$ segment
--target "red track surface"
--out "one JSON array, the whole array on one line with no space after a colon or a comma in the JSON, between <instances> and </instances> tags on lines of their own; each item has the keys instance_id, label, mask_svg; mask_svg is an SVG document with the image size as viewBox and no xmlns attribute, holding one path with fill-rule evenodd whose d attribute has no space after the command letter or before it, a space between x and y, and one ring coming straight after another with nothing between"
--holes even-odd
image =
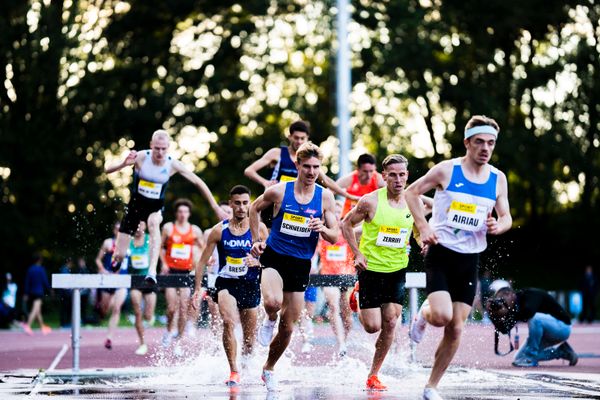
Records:
<instances>
[{"instance_id":1,"label":"red track surface","mask_svg":"<svg viewBox=\"0 0 600 400\"><path fill-rule=\"evenodd\" d=\"M131 367L147 367L157 365L157 353L163 352L158 343L165 328L152 328L147 331L147 341L151 347L147 356L136 356L134 352L137 346L137 336L133 328L120 328L113 342L113 350L108 350L103 347L106 330L93 328L82 330L80 357L80 369ZM48 368L64 343L70 345L70 330L59 330L44 337L38 330L33 337L18 331L0 331L0 341L2 348L0 362L0 371L5 373L25 369L44 369ZM468 324L464 333L462 342L453 364L467 367L485 369L514 369L511 365L513 354L505 357L496 356L493 351L493 332L491 327L477 324ZM600 323L591 325L575 325L569 342L579 354L595 354L597 357L582 357L576 366L570 368L565 362L557 360L542 363L537 371L600 373ZM296 337L292 343L292 350L299 354L298 361L316 365L328 361L334 356L335 348L332 332L328 325L316 325L315 330L315 346L310 357L303 357L300 352L300 338ZM366 343L366 346L351 345L349 355L368 361L372 356L372 344L377 336L364 333L357 324L351 334L353 343ZM427 335L417 349L417 360L425 365L431 365L433 355L441 334L441 329L428 327ZM201 347L216 349L209 330L200 329L196 339L188 339L187 350L190 357L198 353ZM401 326L398 331L401 349L408 352L407 326ZM72 354L70 348L55 369L70 369L72 365ZM525 324L520 329L522 344L528 335ZM227 362L223 353L223 363Z\"/></svg>"}]
</instances>

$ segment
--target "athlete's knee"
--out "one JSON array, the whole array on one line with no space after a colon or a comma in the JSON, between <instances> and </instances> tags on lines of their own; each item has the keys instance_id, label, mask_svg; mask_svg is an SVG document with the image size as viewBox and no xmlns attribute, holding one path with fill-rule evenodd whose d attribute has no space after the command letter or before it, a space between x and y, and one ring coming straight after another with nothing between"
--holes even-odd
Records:
<instances>
[{"instance_id":1,"label":"athlete's knee","mask_svg":"<svg viewBox=\"0 0 600 400\"><path fill-rule=\"evenodd\" d=\"M459 340L462 334L463 329L464 325L463 323L458 323L454 324L449 324L445 326L444 333L445 337L446 337L452 340Z\"/></svg>"},{"instance_id":2,"label":"athlete's knee","mask_svg":"<svg viewBox=\"0 0 600 400\"><path fill-rule=\"evenodd\" d=\"M294 326L294 324L293 323L281 322L279 326L279 327L278 331L282 334L286 336L291 336L293 332Z\"/></svg>"},{"instance_id":3,"label":"athlete's knee","mask_svg":"<svg viewBox=\"0 0 600 400\"><path fill-rule=\"evenodd\" d=\"M276 312L280 310L281 310L282 304L282 300L274 296L265 296L264 298L263 296L263 301L265 310L269 313Z\"/></svg>"},{"instance_id":4,"label":"athlete's knee","mask_svg":"<svg viewBox=\"0 0 600 400\"><path fill-rule=\"evenodd\" d=\"M439 311L431 309L430 314L428 321L431 325L438 327L444 327L448 325L452 320L452 314L443 311Z\"/></svg>"},{"instance_id":5,"label":"athlete's knee","mask_svg":"<svg viewBox=\"0 0 600 400\"><path fill-rule=\"evenodd\" d=\"M160 224L162 221L162 215L159 213L154 213L148 217L148 229L150 230L154 230L160 228Z\"/></svg>"},{"instance_id":6,"label":"athlete's knee","mask_svg":"<svg viewBox=\"0 0 600 400\"><path fill-rule=\"evenodd\" d=\"M366 332L370 334L379 332L382 328L381 324L377 321L364 321L363 319L363 327Z\"/></svg>"}]
</instances>

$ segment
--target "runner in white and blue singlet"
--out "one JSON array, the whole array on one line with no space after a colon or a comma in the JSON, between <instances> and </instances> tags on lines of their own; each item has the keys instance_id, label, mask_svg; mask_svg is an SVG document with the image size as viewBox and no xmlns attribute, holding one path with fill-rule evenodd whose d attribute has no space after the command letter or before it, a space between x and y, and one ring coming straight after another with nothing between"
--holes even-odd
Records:
<instances>
[{"instance_id":1,"label":"runner in white and blue singlet","mask_svg":"<svg viewBox=\"0 0 600 400\"><path fill-rule=\"evenodd\" d=\"M105 172L109 174L120 170L128 166L134 166L134 178L131 190L131 199L127 207L125 216L116 239L115 249L113 255L113 269L116 270L125 256L133 234L137 229L140 221L146 221L150 237L150 262L149 271L146 278L149 283L156 284L156 272L160 247L160 225L162 221L162 212L166 187L171 176L178 173L195 185L210 204L217 217L222 220L228 217L219 207L210 190L203 180L191 171L180 161L171 157L167 153L170 141L168 133L163 130L158 130L153 133L149 150L137 152L133 149L123 161L115 165L106 167Z\"/></svg>"},{"instance_id":2,"label":"runner in white and blue singlet","mask_svg":"<svg viewBox=\"0 0 600 400\"><path fill-rule=\"evenodd\" d=\"M497 235L510 229L512 222L508 199L507 180L505 174L489 164L499 131L499 126L493 119L483 116L473 116L466 124L464 142L467 154L461 158L444 161L436 165L422 177L409 186L406 191L406 200L426 250L424 264L427 278L426 287L428 295L409 331L411 340L417 343L421 341L427 324L444 328L444 336L438 347L430 376L423 394L423 399L440 400L437 386L459 347L461 333L472 306L476 289L478 274L479 254L487 247L486 234ZM429 222L425 219L423 206L419 196L435 188L432 216ZM497 219L491 214L495 210Z\"/></svg>"}]
</instances>

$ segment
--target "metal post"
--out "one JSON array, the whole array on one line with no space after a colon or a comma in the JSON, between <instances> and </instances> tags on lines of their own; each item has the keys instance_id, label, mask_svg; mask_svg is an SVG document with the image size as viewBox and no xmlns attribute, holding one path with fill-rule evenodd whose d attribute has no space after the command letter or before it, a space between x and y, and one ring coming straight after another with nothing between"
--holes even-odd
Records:
<instances>
[{"instance_id":1,"label":"metal post","mask_svg":"<svg viewBox=\"0 0 600 400\"><path fill-rule=\"evenodd\" d=\"M409 330L411 325L414 321L417 315L418 311L418 289L414 287L410 288L409 297L410 319ZM411 360L413 363L416 362L416 343L410 339Z\"/></svg>"},{"instance_id":2,"label":"metal post","mask_svg":"<svg viewBox=\"0 0 600 400\"><path fill-rule=\"evenodd\" d=\"M338 49L337 54L336 77L337 110L338 124L337 131L340 144L339 153L339 177L346 175L351 171L349 157L351 147L351 138L349 122L350 118L349 107L351 88L351 75L350 52L348 39L349 9L349 0L337 0L337 31Z\"/></svg>"},{"instance_id":3,"label":"metal post","mask_svg":"<svg viewBox=\"0 0 600 400\"><path fill-rule=\"evenodd\" d=\"M81 305L80 288L74 288L72 294L72 327L71 331L72 335L72 352L73 356L72 367L73 372L79 372L79 362L80 340L81 309Z\"/></svg>"}]
</instances>

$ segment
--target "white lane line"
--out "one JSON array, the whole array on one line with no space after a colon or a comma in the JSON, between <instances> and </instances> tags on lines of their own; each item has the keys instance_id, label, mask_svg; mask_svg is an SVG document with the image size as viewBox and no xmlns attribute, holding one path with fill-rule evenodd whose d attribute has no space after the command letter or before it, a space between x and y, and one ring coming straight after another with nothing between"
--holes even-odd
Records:
<instances>
[{"instance_id":1,"label":"white lane line","mask_svg":"<svg viewBox=\"0 0 600 400\"><path fill-rule=\"evenodd\" d=\"M45 377L47 372L53 371L60 362L67 351L69 347L68 344L63 344L62 348L59 351L48 368L47 370L40 372L33 382L34 386L28 396L33 396L37 394L42 386Z\"/></svg>"}]
</instances>

